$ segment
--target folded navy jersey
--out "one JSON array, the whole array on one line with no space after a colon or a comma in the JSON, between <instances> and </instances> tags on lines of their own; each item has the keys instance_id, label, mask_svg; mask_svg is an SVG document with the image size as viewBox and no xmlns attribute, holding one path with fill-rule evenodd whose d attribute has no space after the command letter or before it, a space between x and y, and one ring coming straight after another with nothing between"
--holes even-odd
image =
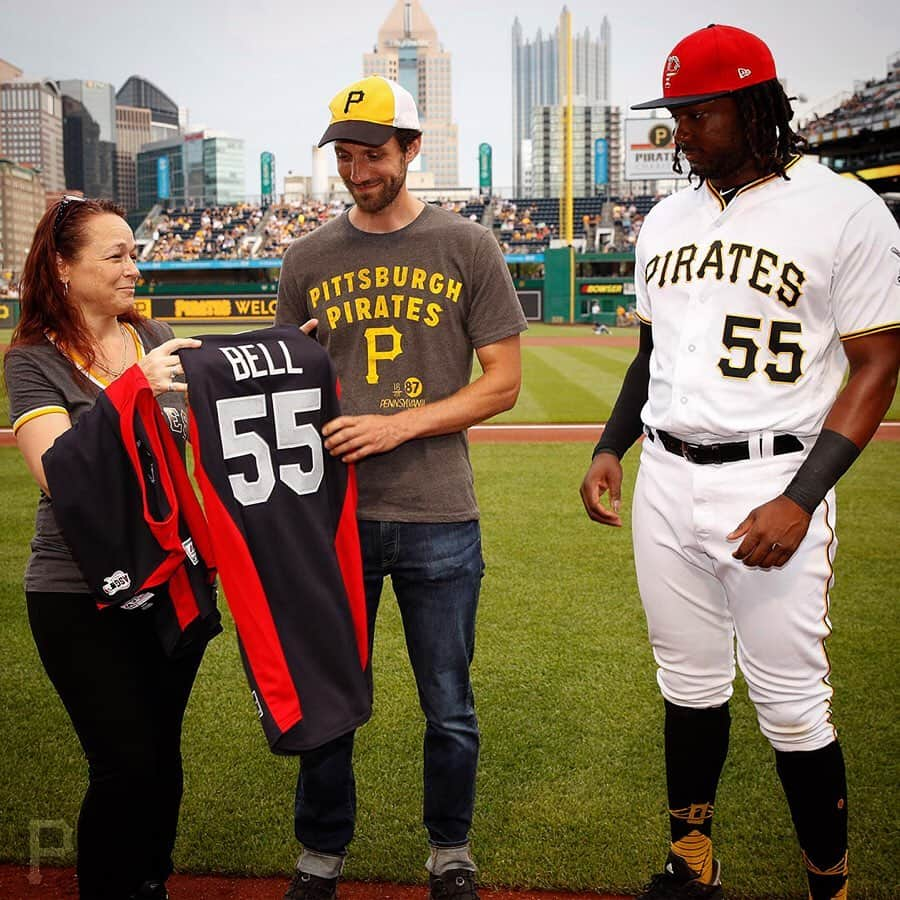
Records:
<instances>
[{"instance_id":1,"label":"folded navy jersey","mask_svg":"<svg viewBox=\"0 0 900 900\"><path fill-rule=\"evenodd\" d=\"M321 346L291 325L232 335L201 335L202 346L179 351L190 394L190 428L195 467L226 598L235 620L243 663L267 740L273 752L288 754L314 748L363 724L371 715L371 696L367 678L368 648L365 600L356 512L355 469L330 456L322 446L321 425L340 414L338 384L329 358Z\"/></svg>"},{"instance_id":2,"label":"folded navy jersey","mask_svg":"<svg viewBox=\"0 0 900 900\"><path fill-rule=\"evenodd\" d=\"M168 424L139 366L133 366L101 392L93 406L43 454L42 461L55 515L62 534L100 607L116 607L151 617L166 654L176 656L198 641L207 641L222 630L216 601L215 570L208 528Z\"/></svg>"}]
</instances>

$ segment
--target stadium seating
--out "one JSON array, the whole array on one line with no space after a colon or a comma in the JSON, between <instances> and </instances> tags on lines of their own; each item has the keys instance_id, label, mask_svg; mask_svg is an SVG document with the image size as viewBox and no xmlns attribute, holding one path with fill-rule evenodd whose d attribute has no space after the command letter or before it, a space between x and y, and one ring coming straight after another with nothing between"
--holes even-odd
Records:
<instances>
[{"instance_id":1,"label":"stadium seating","mask_svg":"<svg viewBox=\"0 0 900 900\"><path fill-rule=\"evenodd\" d=\"M802 133L813 144L844 133L849 134L857 133L865 129L882 129L900 127L900 53L889 62L888 73L884 79L872 79L857 88L851 96L834 109L824 115L815 117L804 126Z\"/></svg>"},{"instance_id":2,"label":"stadium seating","mask_svg":"<svg viewBox=\"0 0 900 900\"><path fill-rule=\"evenodd\" d=\"M219 207L178 208L155 211L153 218L142 226L142 261L160 261L214 259L281 258L291 242L343 212L344 202L303 201L266 206L245 203ZM559 233L559 200L555 198L495 199L487 205L483 199L473 198L468 201L437 201L437 205L491 228L505 253L534 253L543 251ZM595 237L600 226L614 229L614 239L602 249L631 250L642 219L658 198L642 197L607 200L598 197L574 198L574 231L576 239L584 239L587 249L600 249Z\"/></svg>"}]
</instances>

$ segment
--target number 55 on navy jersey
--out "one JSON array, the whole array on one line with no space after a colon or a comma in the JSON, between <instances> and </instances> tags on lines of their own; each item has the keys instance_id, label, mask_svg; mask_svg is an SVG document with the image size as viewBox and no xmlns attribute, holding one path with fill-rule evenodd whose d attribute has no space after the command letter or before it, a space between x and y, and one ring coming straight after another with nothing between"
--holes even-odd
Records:
<instances>
[{"instance_id":1,"label":"number 55 on navy jersey","mask_svg":"<svg viewBox=\"0 0 900 900\"><path fill-rule=\"evenodd\" d=\"M201 347L180 352L189 388L195 471L204 501L225 594L237 628L245 670L271 750L284 754L314 748L364 723L371 713L371 700L366 674L368 647L364 590L357 524L355 471L322 449L321 425L340 414L338 385L329 357L319 345L291 325L232 335L203 335Z\"/></svg>"}]
</instances>

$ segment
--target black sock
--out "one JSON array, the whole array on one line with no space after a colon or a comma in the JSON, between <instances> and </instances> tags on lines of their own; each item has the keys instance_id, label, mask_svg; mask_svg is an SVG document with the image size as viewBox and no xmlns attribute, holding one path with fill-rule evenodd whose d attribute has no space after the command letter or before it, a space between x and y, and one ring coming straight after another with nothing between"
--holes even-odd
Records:
<instances>
[{"instance_id":1,"label":"black sock","mask_svg":"<svg viewBox=\"0 0 900 900\"><path fill-rule=\"evenodd\" d=\"M710 836L715 795L719 779L728 751L730 716L728 704L712 708L696 709L678 706L665 700L665 752L670 826L673 844L693 830Z\"/></svg>"},{"instance_id":2,"label":"black sock","mask_svg":"<svg viewBox=\"0 0 900 900\"><path fill-rule=\"evenodd\" d=\"M730 717L727 703L715 708L696 709L679 706L666 701L665 734L666 766L672 852L680 856L702 881L711 882L714 876L711 830L716 790L728 748Z\"/></svg>"},{"instance_id":3,"label":"black sock","mask_svg":"<svg viewBox=\"0 0 900 900\"><path fill-rule=\"evenodd\" d=\"M839 743L835 741L825 747L812 751L775 751L777 771L784 789L806 866L811 896L815 900L831 898L841 889L847 878L847 795L844 761Z\"/></svg>"}]
</instances>

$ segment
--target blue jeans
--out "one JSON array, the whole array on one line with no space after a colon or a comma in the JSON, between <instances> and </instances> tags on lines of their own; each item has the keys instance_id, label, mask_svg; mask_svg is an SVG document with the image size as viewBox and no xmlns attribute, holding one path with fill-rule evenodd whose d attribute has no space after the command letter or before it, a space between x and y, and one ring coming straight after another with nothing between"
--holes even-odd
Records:
<instances>
[{"instance_id":1,"label":"blue jeans","mask_svg":"<svg viewBox=\"0 0 900 900\"><path fill-rule=\"evenodd\" d=\"M456 846L466 843L473 813L479 736L469 671L473 656L477 605L483 569L479 521L433 524L359 521L368 617L370 656L384 577L390 576L401 613L408 652L426 722L424 742L424 798L423 821L433 846ZM344 855L354 833L356 798L352 761L353 731L317 749L302 753L295 803L295 835L305 848L323 853Z\"/></svg>"}]
</instances>

